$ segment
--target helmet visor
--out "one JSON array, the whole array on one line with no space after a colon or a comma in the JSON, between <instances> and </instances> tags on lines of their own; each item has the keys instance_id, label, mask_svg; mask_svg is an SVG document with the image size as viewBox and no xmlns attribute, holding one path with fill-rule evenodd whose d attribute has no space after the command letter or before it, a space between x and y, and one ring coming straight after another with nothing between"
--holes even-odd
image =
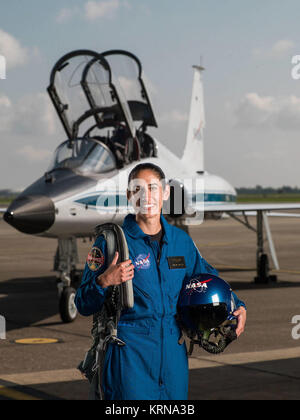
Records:
<instances>
[{"instance_id":1,"label":"helmet visor","mask_svg":"<svg viewBox=\"0 0 300 420\"><path fill-rule=\"evenodd\" d=\"M227 319L228 315L227 305L225 303L221 303L217 306L213 304L199 305L192 305L187 309L189 318L192 319L195 326L197 330L208 330L213 328L217 328L219 326Z\"/></svg>"}]
</instances>

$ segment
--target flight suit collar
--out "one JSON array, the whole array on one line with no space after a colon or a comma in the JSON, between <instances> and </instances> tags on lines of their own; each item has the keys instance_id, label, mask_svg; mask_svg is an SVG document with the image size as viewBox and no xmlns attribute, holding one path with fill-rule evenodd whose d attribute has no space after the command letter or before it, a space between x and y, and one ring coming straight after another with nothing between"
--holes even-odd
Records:
<instances>
[{"instance_id":1,"label":"flight suit collar","mask_svg":"<svg viewBox=\"0 0 300 420\"><path fill-rule=\"evenodd\" d=\"M124 230L133 238L140 239L144 239L148 238L148 235L142 231L142 230L139 226L136 221L135 215L134 214L130 214L125 217L123 225ZM162 242L168 243L170 239L170 233L171 227L166 220L162 214L160 218L164 234L163 235Z\"/></svg>"}]
</instances>

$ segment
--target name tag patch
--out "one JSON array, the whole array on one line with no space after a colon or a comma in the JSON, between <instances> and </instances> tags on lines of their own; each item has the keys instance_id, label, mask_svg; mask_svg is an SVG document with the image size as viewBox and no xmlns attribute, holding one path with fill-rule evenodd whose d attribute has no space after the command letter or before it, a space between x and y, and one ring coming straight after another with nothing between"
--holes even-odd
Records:
<instances>
[{"instance_id":1,"label":"name tag patch","mask_svg":"<svg viewBox=\"0 0 300 420\"><path fill-rule=\"evenodd\" d=\"M174 257L169 257L167 258L169 267L169 269L182 269L186 268L186 265L184 256L176 256Z\"/></svg>"}]
</instances>

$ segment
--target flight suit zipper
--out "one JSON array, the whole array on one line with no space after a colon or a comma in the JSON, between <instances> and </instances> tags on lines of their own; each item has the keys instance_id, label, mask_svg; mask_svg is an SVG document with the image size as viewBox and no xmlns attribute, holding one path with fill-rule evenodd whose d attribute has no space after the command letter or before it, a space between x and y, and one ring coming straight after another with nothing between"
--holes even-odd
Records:
<instances>
[{"instance_id":1,"label":"flight suit zipper","mask_svg":"<svg viewBox=\"0 0 300 420\"><path fill-rule=\"evenodd\" d=\"M162 253L162 248L159 249L158 257L156 257L156 254L151 242L150 240L150 244L153 255L156 262L157 270L159 278L160 289L161 293L162 310L161 327L160 335L161 341L161 359L160 363L159 382L159 386L163 386L162 374L163 358L163 353L164 355L163 348L163 342L164 338L163 327L163 322L165 314L164 299L163 297L162 282L160 270L160 261Z\"/></svg>"}]
</instances>

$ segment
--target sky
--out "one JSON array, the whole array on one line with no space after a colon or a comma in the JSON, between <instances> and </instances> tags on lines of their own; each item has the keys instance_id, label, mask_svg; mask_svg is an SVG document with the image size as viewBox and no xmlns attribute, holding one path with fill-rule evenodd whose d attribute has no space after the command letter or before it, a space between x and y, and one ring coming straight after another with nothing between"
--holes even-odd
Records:
<instances>
[{"instance_id":1,"label":"sky","mask_svg":"<svg viewBox=\"0 0 300 420\"><path fill-rule=\"evenodd\" d=\"M118 0L11 0L2 4L0 11L0 56L6 57L5 79L0 77L0 188L23 189L46 171L54 151L66 138L46 91L52 67L61 56L73 50L85 48L99 52L111 49L129 50L140 58L159 127L150 133L181 157L185 144L193 75L192 65L202 63L206 69L203 74L206 121L205 132L205 168L208 172L222 176L235 187L259 185L277 187L287 185L300 187L300 81L293 78L292 58L300 54L299 0L255 0L242 2L238 0Z\"/></svg>"}]
</instances>

